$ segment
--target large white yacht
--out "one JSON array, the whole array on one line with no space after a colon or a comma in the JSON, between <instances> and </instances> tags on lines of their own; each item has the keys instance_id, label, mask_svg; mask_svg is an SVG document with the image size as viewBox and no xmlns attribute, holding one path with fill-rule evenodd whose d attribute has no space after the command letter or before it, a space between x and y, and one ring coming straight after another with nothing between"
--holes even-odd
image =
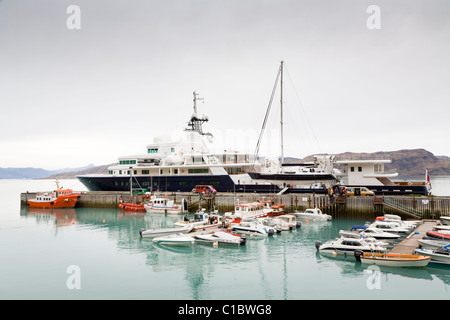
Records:
<instances>
[{"instance_id":1,"label":"large white yacht","mask_svg":"<svg viewBox=\"0 0 450 320\"><path fill-rule=\"evenodd\" d=\"M120 157L118 163L108 168L108 174L80 175L76 177L91 191L128 191L138 189L144 189L150 191L189 192L197 185L211 185L219 192L256 192L279 193L289 181L281 181L279 185L268 181L254 180L249 175L250 168L258 168L261 164L252 155L232 150L226 150L220 153L214 152L214 137L209 133L203 131L202 125L209 120L207 116L200 117L197 112L197 106L198 94L194 92L194 111L187 126L178 138L155 137L153 143L146 147L147 153ZM308 192L313 190L308 186L304 188L291 188L289 192ZM325 192L325 189L314 189L316 193Z\"/></svg>"}]
</instances>

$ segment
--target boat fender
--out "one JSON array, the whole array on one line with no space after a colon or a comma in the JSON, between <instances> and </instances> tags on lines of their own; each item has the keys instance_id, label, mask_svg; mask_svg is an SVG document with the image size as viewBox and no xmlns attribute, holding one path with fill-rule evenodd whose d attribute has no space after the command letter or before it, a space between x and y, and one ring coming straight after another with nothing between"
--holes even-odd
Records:
<instances>
[{"instance_id":1,"label":"boat fender","mask_svg":"<svg viewBox=\"0 0 450 320\"><path fill-rule=\"evenodd\" d=\"M143 230L144 231L146 230L144 228L140 228L139 231L140 236L142 237Z\"/></svg>"},{"instance_id":2,"label":"boat fender","mask_svg":"<svg viewBox=\"0 0 450 320\"><path fill-rule=\"evenodd\" d=\"M364 253L360 250L356 250L354 251L354 255L356 259L356 260L360 262L361 261L361 257L363 254Z\"/></svg>"},{"instance_id":3,"label":"boat fender","mask_svg":"<svg viewBox=\"0 0 450 320\"><path fill-rule=\"evenodd\" d=\"M316 241L315 244L316 249L319 250L319 249L322 244L322 242L318 241Z\"/></svg>"}]
</instances>

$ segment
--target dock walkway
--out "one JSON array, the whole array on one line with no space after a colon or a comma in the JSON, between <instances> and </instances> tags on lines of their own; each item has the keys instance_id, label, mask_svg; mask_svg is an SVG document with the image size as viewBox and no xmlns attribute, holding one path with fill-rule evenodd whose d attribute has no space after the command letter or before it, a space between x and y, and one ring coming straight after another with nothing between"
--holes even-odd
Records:
<instances>
[{"instance_id":1,"label":"dock walkway","mask_svg":"<svg viewBox=\"0 0 450 320\"><path fill-rule=\"evenodd\" d=\"M418 226L415 230L402 241L393 248L390 252L398 254L412 254L415 248L419 246L418 240L426 236L426 232L432 230L433 226L434 226L440 223L436 220L424 220L422 224Z\"/></svg>"}]
</instances>

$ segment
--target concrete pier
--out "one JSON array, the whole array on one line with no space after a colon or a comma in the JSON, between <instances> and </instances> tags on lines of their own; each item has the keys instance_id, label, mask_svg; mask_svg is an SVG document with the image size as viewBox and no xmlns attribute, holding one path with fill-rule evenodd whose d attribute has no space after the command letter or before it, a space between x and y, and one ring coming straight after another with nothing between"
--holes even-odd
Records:
<instances>
[{"instance_id":1,"label":"concrete pier","mask_svg":"<svg viewBox=\"0 0 450 320\"><path fill-rule=\"evenodd\" d=\"M201 199L199 195L189 192L159 192L158 196L174 200L179 204L183 198L188 201L190 211L194 212L200 207L208 209L216 209L220 212L226 212L234 210L234 204L239 203L273 200L275 204L283 204L289 213L295 210L302 211L308 208L318 207L325 213L329 214L336 218L346 218L350 217L371 220L386 213L397 214L406 219L437 219L441 216L450 216L450 197L402 196L349 197L339 196L331 196L311 193L305 194L284 194L280 195L274 194L246 193L219 193L212 199L207 200ZM93 191L82 192L76 207L105 208L118 208L120 200L140 202L144 200L143 195L136 194L131 197L129 192ZM27 206L27 200L35 198L36 193L29 192L21 194L21 206Z\"/></svg>"},{"instance_id":2,"label":"concrete pier","mask_svg":"<svg viewBox=\"0 0 450 320\"><path fill-rule=\"evenodd\" d=\"M424 220L422 224L420 225L402 241L395 246L389 253L404 254L413 254L414 250L419 246L418 240L426 236L426 232L432 230L433 226L439 224L439 221L435 220Z\"/></svg>"}]
</instances>

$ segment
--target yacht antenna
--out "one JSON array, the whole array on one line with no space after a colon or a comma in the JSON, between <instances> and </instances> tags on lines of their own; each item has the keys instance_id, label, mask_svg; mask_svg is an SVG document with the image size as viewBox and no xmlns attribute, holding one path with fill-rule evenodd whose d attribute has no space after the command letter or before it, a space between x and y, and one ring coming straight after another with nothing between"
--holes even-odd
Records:
<instances>
[{"instance_id":1,"label":"yacht antenna","mask_svg":"<svg viewBox=\"0 0 450 320\"><path fill-rule=\"evenodd\" d=\"M204 100L204 98L199 98L197 93L194 90L193 94L194 98L193 97L194 107L193 105L194 112L191 117L188 123L188 128L185 129L185 131L190 131L197 132L202 135L212 135L209 133L204 133L202 129L202 124L205 122L209 121L208 117L204 115L200 118L197 114L197 100L201 100L200 101Z\"/></svg>"},{"instance_id":2,"label":"yacht antenna","mask_svg":"<svg viewBox=\"0 0 450 320\"><path fill-rule=\"evenodd\" d=\"M284 161L284 157L283 128L283 61L281 61L280 70L280 117L280 132L281 152L281 165L282 165Z\"/></svg>"}]
</instances>

